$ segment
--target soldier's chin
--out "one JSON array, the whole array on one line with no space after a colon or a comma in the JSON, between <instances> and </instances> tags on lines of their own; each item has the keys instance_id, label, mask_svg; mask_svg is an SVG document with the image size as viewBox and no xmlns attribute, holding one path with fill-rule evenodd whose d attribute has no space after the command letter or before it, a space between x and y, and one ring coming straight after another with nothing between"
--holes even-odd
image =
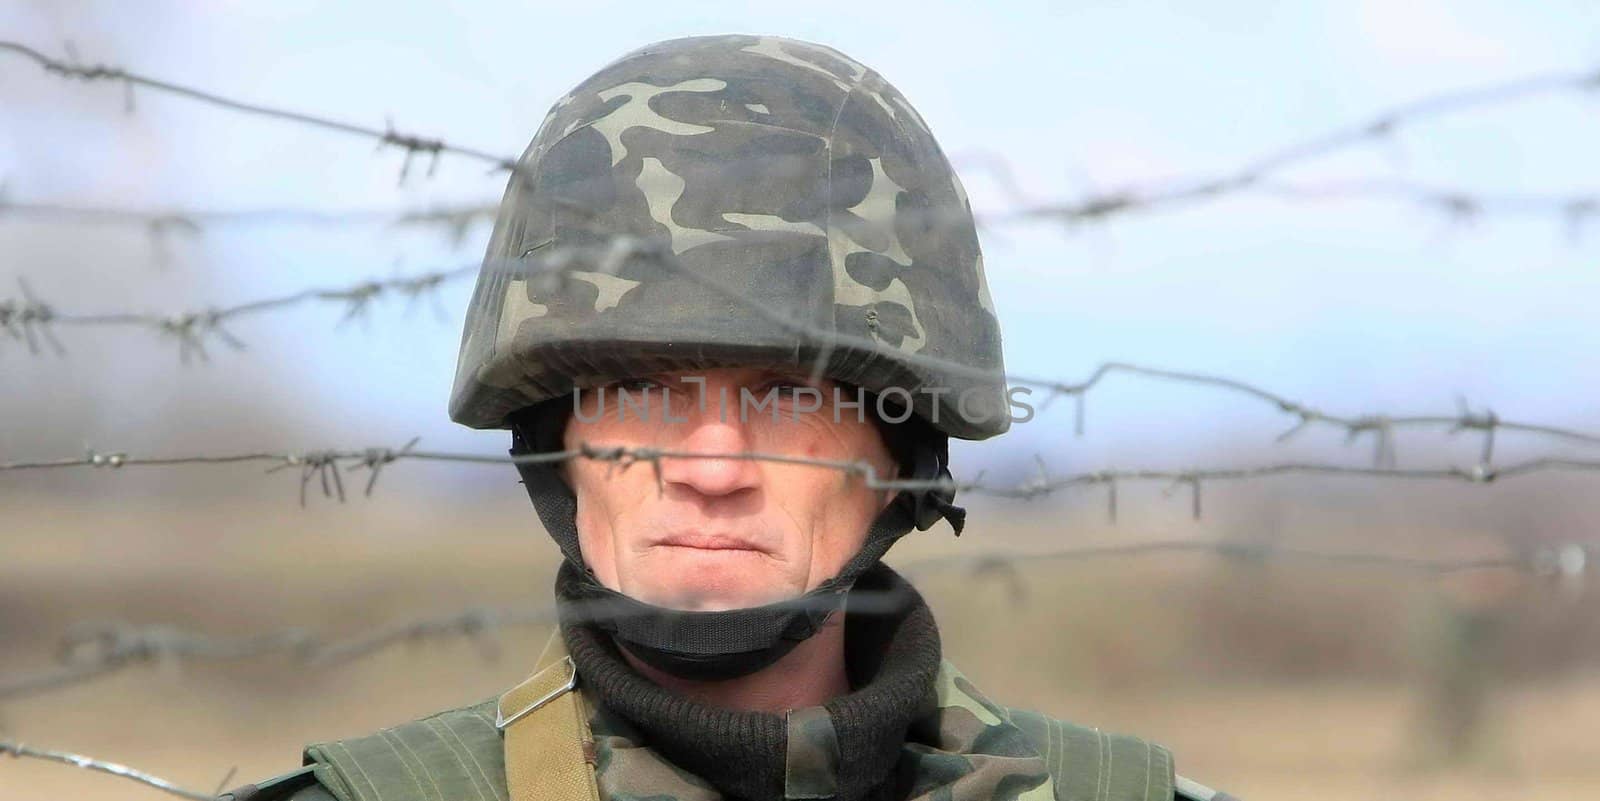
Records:
<instances>
[{"instance_id":1,"label":"soldier's chin","mask_svg":"<svg viewBox=\"0 0 1600 801\"><path fill-rule=\"evenodd\" d=\"M717 577L709 576L679 577L669 586L658 586L652 594L656 597L641 599L659 606L686 611L721 611L762 606L792 597L774 585L772 581L764 582L748 572L741 575Z\"/></svg>"}]
</instances>

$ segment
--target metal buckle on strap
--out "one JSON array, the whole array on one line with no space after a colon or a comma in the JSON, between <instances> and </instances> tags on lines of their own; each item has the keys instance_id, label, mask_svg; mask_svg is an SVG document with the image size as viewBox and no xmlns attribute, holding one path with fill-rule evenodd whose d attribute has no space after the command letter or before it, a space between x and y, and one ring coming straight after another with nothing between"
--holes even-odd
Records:
<instances>
[{"instance_id":1,"label":"metal buckle on strap","mask_svg":"<svg viewBox=\"0 0 1600 801\"><path fill-rule=\"evenodd\" d=\"M495 724L496 728L501 730L529 713L538 709L561 695L575 688L577 675L574 663L570 655L537 672L518 686L519 688L537 680L553 669L564 668L568 674L562 684L508 716L504 707L505 696L514 692L516 688L502 696L497 708Z\"/></svg>"}]
</instances>

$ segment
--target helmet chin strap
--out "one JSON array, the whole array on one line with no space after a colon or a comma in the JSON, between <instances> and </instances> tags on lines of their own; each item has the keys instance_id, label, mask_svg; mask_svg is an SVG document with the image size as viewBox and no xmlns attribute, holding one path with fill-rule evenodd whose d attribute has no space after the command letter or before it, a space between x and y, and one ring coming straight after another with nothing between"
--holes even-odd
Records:
<instances>
[{"instance_id":1,"label":"helmet chin strap","mask_svg":"<svg viewBox=\"0 0 1600 801\"><path fill-rule=\"evenodd\" d=\"M739 677L764 669L820 630L832 614L840 610L856 579L879 561L889 548L911 529L925 530L944 517L960 535L966 512L952 504L953 491L902 491L872 520L862 549L834 576L799 597L756 607L714 611L679 610L645 603L601 584L582 557L576 523L577 499L555 463L517 463L517 467L537 514L565 556L556 583L558 614L563 624L591 624L612 635L618 644L641 661L665 673L684 679L717 680ZM538 408L532 416L512 424L512 456L558 450L565 416ZM937 443L920 441L905 462L915 480L950 479L942 436ZM565 398L548 403L571 403Z\"/></svg>"}]
</instances>

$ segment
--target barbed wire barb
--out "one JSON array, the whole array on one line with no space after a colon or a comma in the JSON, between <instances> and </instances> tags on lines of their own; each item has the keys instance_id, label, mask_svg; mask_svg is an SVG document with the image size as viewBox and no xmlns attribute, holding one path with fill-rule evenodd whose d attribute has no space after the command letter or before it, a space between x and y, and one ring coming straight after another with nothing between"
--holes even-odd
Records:
<instances>
[{"instance_id":1,"label":"barbed wire barb","mask_svg":"<svg viewBox=\"0 0 1600 801\"><path fill-rule=\"evenodd\" d=\"M1114 476L1103 480L1108 488L1108 514L1109 522L1113 525L1117 525L1118 511L1118 485Z\"/></svg>"},{"instance_id":2,"label":"barbed wire barb","mask_svg":"<svg viewBox=\"0 0 1600 801\"><path fill-rule=\"evenodd\" d=\"M1346 444L1350 444L1364 434L1371 434L1374 440L1372 465L1378 468L1393 468L1397 458L1393 442L1393 425L1386 415L1371 415L1357 418L1347 427Z\"/></svg>"},{"instance_id":3,"label":"barbed wire barb","mask_svg":"<svg viewBox=\"0 0 1600 801\"><path fill-rule=\"evenodd\" d=\"M231 782L236 775L238 770L238 765L232 765L229 769L218 783L212 797L219 796L229 787Z\"/></svg>"},{"instance_id":4,"label":"barbed wire barb","mask_svg":"<svg viewBox=\"0 0 1600 801\"><path fill-rule=\"evenodd\" d=\"M398 451L386 448L368 448L352 469L367 469L371 472L363 494L367 497L371 496L382 467L400 459L411 452L414 447L420 442L420 437L414 437Z\"/></svg>"},{"instance_id":5,"label":"barbed wire barb","mask_svg":"<svg viewBox=\"0 0 1600 801\"><path fill-rule=\"evenodd\" d=\"M0 327L15 339L26 338L31 354L40 352L33 335L37 330L61 356L66 351L51 332L50 326L97 328L133 327L149 329L177 344L180 361L187 364L192 356L208 362L207 341L216 340L236 351L246 350L246 343L226 327L227 322L248 315L280 312L309 303L324 302L344 307L335 329L356 318L365 318L378 299L397 292L414 305L422 295L434 296L444 284L476 275L476 266L442 270L385 280L366 280L344 287L308 289L228 307L214 307L165 315L125 311L90 314L64 314L40 300L20 278L22 300L0 300Z\"/></svg>"},{"instance_id":6,"label":"barbed wire barb","mask_svg":"<svg viewBox=\"0 0 1600 801\"><path fill-rule=\"evenodd\" d=\"M58 356L64 356L66 352L64 347L54 336L49 327L56 317L53 308L39 301L25 278L19 276L17 280L21 299L0 301L0 327L15 340L25 342L31 355L38 355L40 338L51 346Z\"/></svg>"},{"instance_id":7,"label":"barbed wire barb","mask_svg":"<svg viewBox=\"0 0 1600 801\"><path fill-rule=\"evenodd\" d=\"M1492 409L1487 409L1481 414L1474 413L1464 396L1457 395L1457 405L1460 421L1450 430L1451 434L1474 429L1483 431L1484 435L1483 443L1479 458L1479 464L1486 467L1491 464L1495 445L1495 433L1499 425L1499 418Z\"/></svg>"}]
</instances>

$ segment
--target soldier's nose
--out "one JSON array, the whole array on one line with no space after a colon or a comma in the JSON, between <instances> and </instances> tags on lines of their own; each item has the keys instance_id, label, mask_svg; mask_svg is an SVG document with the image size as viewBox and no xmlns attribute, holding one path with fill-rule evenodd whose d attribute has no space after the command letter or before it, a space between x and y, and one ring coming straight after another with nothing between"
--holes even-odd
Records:
<instances>
[{"instance_id":1,"label":"soldier's nose","mask_svg":"<svg viewBox=\"0 0 1600 801\"><path fill-rule=\"evenodd\" d=\"M706 496L725 496L756 487L760 482L761 471L756 461L748 458L728 458L750 451L750 441L744 424L736 420L721 421L714 408L704 415L692 415L689 422L677 424L685 428L685 436L676 440L673 449L700 454L725 454L729 456L666 458L662 459L662 478L664 482L680 486Z\"/></svg>"}]
</instances>

